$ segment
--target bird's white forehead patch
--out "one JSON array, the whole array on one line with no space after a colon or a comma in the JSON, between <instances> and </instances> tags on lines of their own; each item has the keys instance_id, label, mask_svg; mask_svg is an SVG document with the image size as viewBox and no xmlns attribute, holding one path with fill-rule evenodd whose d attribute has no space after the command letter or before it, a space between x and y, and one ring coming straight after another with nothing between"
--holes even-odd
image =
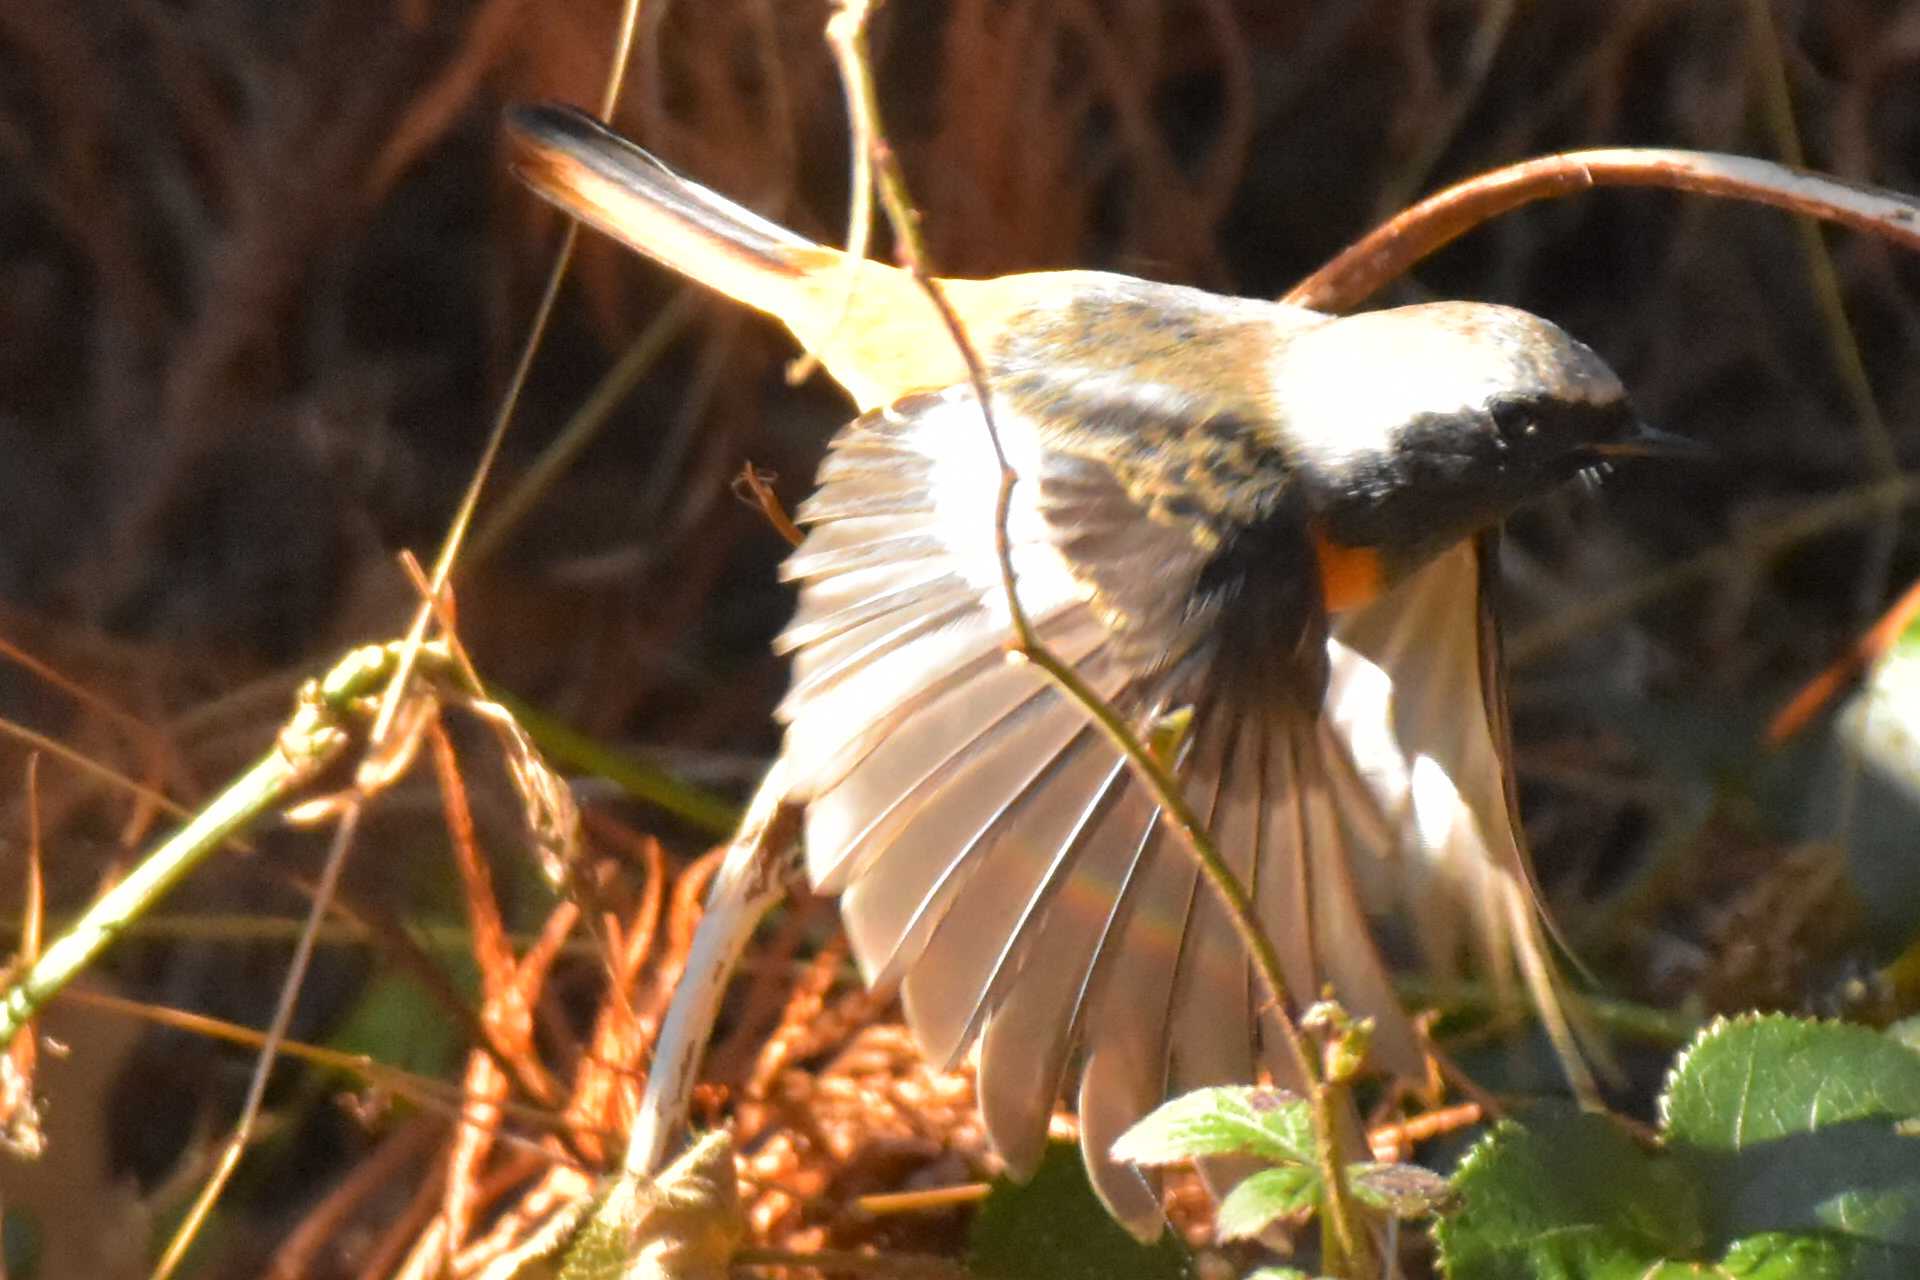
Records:
<instances>
[{"instance_id":1,"label":"bird's white forehead patch","mask_svg":"<svg viewBox=\"0 0 1920 1280\"><path fill-rule=\"evenodd\" d=\"M1308 456L1331 464L1390 449L1400 429L1417 419L1476 412L1497 399L1549 397L1568 404L1608 404L1624 396L1617 379L1595 354L1547 321L1512 308L1476 303L1439 303L1340 317L1299 333L1277 348L1270 376L1276 415L1291 439Z\"/></svg>"}]
</instances>

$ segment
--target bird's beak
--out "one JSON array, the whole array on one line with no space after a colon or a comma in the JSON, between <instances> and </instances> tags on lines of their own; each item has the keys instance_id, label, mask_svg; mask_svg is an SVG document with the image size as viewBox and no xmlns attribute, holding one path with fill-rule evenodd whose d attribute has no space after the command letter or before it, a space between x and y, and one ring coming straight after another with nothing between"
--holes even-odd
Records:
<instances>
[{"instance_id":1,"label":"bird's beak","mask_svg":"<svg viewBox=\"0 0 1920 1280\"><path fill-rule=\"evenodd\" d=\"M1657 429L1637 419L1633 428L1627 435L1614 440L1593 442L1587 446L1589 452L1606 459L1635 458L1703 459L1713 456L1713 450L1704 444L1686 437Z\"/></svg>"}]
</instances>

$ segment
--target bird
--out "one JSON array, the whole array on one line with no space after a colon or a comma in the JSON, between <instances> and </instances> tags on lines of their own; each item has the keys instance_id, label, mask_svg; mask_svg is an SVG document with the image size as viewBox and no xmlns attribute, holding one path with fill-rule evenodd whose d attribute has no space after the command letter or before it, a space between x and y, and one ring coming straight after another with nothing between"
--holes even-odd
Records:
<instances>
[{"instance_id":1,"label":"bird","mask_svg":"<svg viewBox=\"0 0 1920 1280\"><path fill-rule=\"evenodd\" d=\"M1663 453L1675 439L1641 421L1619 378L1594 351L1542 317L1491 302L1437 301L1344 315L1085 269L938 281L949 319L909 270L819 245L688 179L578 110L542 104L508 111L515 174L547 201L674 271L780 321L847 393L859 414L834 435L797 520L805 534L781 570L798 600L776 647L792 658L781 749L757 804L800 808L806 878L837 898L852 953L870 985L898 988L907 1022L931 1062L951 1064L977 1052L979 1103L988 1140L1016 1178L1037 1168L1057 1100L1076 1086L1080 1139L1093 1185L1120 1223L1150 1239L1164 1224L1156 1184L1109 1154L1118 1135L1167 1097L1205 1085L1291 1079L1272 1009L1224 912L1150 790L1081 705L1007 651L1012 622L996 527L1001 455L1014 475L1004 531L1014 590L1036 636L1140 735L1162 732L1174 777L1248 894L1298 1003L1327 992L1372 1023L1371 1062L1417 1078L1425 1049L1392 986L1386 952L1397 947L1443 975L1472 964L1509 992L1523 987L1578 1075L1585 1032L1557 963L1517 812L1494 583L1500 523L1518 507L1623 458Z\"/></svg>"}]
</instances>

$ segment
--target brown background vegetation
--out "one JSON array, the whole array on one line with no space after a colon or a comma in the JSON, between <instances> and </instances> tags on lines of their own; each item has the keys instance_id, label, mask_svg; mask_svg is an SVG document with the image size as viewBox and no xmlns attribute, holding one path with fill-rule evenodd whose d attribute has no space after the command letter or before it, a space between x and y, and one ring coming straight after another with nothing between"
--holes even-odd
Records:
<instances>
[{"instance_id":1,"label":"brown background vegetation","mask_svg":"<svg viewBox=\"0 0 1920 1280\"><path fill-rule=\"evenodd\" d=\"M611 0L12 0L0 6L0 633L137 718L137 730L15 665L0 665L0 710L194 804L267 742L294 685L352 642L396 634L413 603L394 553L432 550L465 483L558 234L555 219L507 178L497 121L506 102L597 98L616 18ZM1614 362L1652 422L1712 444L1712 465L1634 468L1522 519L1509 584L1527 811L1560 917L1612 990L1660 1005L1821 1004L1862 961L1819 866L1785 857L1795 831L1744 801L1758 718L1845 645L1914 570L1913 537L1862 500L1818 536L1760 546L1775 523L1907 464L1920 438L1917 265L1858 239L1827 237L1849 331L1822 306L1807 240L1779 214L1615 190L1523 212L1456 245L1399 288L1399 298L1472 295L1550 315ZM945 274L1084 264L1251 294L1276 294L1383 216L1445 181L1545 150L1642 143L1790 157L1848 177L1920 192L1920 9L1872 0L1790 3L1143 0L895 0L875 29L884 111ZM766 644L787 604L772 575L783 545L731 486L749 460L796 501L843 406L830 387L783 380L790 349L771 327L701 298L692 324L526 522L457 579L464 634L486 676L586 735L650 755L701 785L738 796L776 741L767 713L784 679ZM815 0L688 0L649 6L618 125L689 173L811 233L832 239L844 224L847 132ZM117 1079L60 1108L101 1106L99 1169L153 1195L196 1142L228 1121L245 1054L158 1032L132 1048ZM504 459L509 483L681 285L588 236ZM200 937L132 946L110 966L121 990L262 1024L286 950ZM92 779L49 765L40 792L56 915L71 909L157 829ZM300 1125L299 1151L250 1183L221 1270L244 1275L363 1147L361 1129L324 1106ZM384 807L351 871L355 900L445 914L444 842L428 781ZM279 833L195 879L171 909L206 916L298 910L286 878L311 868L314 837ZM298 1033L324 1039L379 963L350 950L321 965ZM702 835L591 785L584 794L688 857ZM1716 548L1720 558L1633 608L1582 609ZM16 885L24 806L7 800L0 886ZM0 792L21 793L24 753L0 749Z\"/></svg>"}]
</instances>

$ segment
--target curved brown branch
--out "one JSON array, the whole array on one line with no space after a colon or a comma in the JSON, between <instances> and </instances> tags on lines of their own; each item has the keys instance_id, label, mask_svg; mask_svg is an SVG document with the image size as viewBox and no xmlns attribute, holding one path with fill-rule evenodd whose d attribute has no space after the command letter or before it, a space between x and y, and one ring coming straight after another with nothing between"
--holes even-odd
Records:
<instances>
[{"instance_id":1,"label":"curved brown branch","mask_svg":"<svg viewBox=\"0 0 1920 1280\"><path fill-rule=\"evenodd\" d=\"M1833 178L1763 160L1718 153L1665 149L1607 148L1537 158L1476 176L1419 202L1347 248L1285 295L1284 301L1328 311L1347 311L1421 260L1485 222L1533 201L1563 197L1599 187L1652 187L1748 201L1831 222L1920 251L1920 201L1892 191Z\"/></svg>"}]
</instances>

